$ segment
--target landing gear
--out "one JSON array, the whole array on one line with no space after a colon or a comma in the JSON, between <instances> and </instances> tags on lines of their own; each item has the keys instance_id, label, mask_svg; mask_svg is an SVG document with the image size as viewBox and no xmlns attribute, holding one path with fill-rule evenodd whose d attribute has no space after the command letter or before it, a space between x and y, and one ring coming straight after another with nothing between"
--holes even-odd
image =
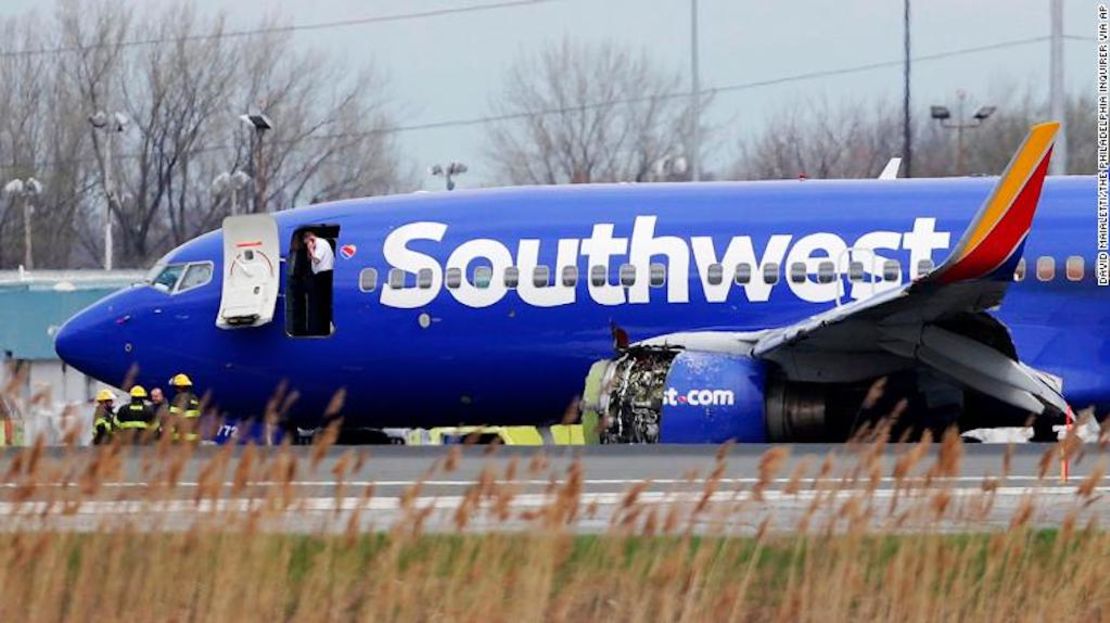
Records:
<instances>
[{"instance_id":1,"label":"landing gear","mask_svg":"<svg viewBox=\"0 0 1110 623\"><path fill-rule=\"evenodd\" d=\"M1055 422L1050 418L1046 417L1039 417L1034 419L1032 424L1033 434L1029 441L1036 443L1053 443L1058 441L1058 436L1053 427Z\"/></svg>"}]
</instances>

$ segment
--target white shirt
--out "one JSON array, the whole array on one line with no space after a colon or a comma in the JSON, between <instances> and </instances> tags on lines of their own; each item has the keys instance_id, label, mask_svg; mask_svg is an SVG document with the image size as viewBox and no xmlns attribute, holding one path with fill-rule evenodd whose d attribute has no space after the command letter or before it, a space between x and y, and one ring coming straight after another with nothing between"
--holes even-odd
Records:
<instances>
[{"instance_id":1,"label":"white shirt","mask_svg":"<svg viewBox=\"0 0 1110 623\"><path fill-rule=\"evenodd\" d=\"M312 270L313 274L333 270L334 266L334 253L329 242L323 239L317 239L315 243L314 250L312 254Z\"/></svg>"}]
</instances>

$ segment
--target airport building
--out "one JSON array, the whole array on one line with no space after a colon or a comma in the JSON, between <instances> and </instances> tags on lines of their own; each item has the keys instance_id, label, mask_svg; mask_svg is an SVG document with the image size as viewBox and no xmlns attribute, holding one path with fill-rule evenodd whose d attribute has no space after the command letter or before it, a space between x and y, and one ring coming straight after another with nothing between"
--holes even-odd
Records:
<instances>
[{"instance_id":1,"label":"airport building","mask_svg":"<svg viewBox=\"0 0 1110 623\"><path fill-rule=\"evenodd\" d=\"M0 372L0 385L4 390L0 395L0 445L9 445L44 433L48 442L57 442L66 417L83 416L98 386L97 382L63 363L54 351L53 336L61 325L73 314L106 295L141 279L143 271L15 271L0 271L0 356L4 360Z\"/></svg>"}]
</instances>

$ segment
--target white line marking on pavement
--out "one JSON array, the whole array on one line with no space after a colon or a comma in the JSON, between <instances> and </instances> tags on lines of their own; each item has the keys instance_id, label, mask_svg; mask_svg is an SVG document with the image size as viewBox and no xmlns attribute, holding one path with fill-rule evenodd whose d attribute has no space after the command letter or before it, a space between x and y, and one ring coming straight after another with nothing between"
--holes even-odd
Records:
<instances>
[{"instance_id":1,"label":"white line marking on pavement","mask_svg":"<svg viewBox=\"0 0 1110 623\"><path fill-rule=\"evenodd\" d=\"M419 484L424 486L465 487L476 484L477 480L360 480L342 481L345 486L363 487L372 485L386 487L413 486ZM1055 475L1040 478L1036 476L1011 475L1006 477L994 476L933 477L930 482L943 483L1022 482L1052 482L1058 479ZM688 484L702 486L708 479L640 478L620 479L586 479L581 482L586 485L629 485L647 483L658 485ZM334 480L303 480L286 482L267 480L245 482L247 486L273 486L316 487L336 486L340 481ZM20 483L7 482L0 484L0 488L13 489L27 487L77 487L81 483L74 481L68 482ZM497 479L492 482L498 485L519 485L540 486L552 484L560 485L566 483L565 479L547 480L543 479L509 480ZM151 481L101 482L98 487L109 488L143 488L151 486ZM723 484L757 484L761 479L749 477L718 478L715 482ZM847 479L841 477L831 477L819 480L806 478L798 480L799 484L805 485L842 483ZM197 481L178 481L173 486L192 488L202 485ZM902 482L906 484L916 484L922 482L922 477L906 477ZM894 477L884 476L877 482L888 484L899 482ZM791 478L776 478L766 482L780 484L791 482ZM228 487L234 486L235 482L225 481L221 486ZM856 482L869 481L867 477L859 477ZM1073 475L1073 479L1082 479L1084 475ZM165 485L164 481L152 484Z\"/></svg>"},{"instance_id":2,"label":"white line marking on pavement","mask_svg":"<svg viewBox=\"0 0 1110 623\"><path fill-rule=\"evenodd\" d=\"M274 500L249 499L136 501L89 501L73 502L68 506L60 502L0 502L0 514L25 518L77 515L114 515L197 512L201 513L244 512L264 508ZM977 489L929 490L904 491L855 489L832 491L804 491L789 494L778 491L762 492L762 502L808 502L820 496L826 500L850 498L859 495L874 499L887 499L897 495L909 499L926 497L930 492L945 491L957 497L970 497L978 495L1002 497L1075 497L1078 489L1072 486L1051 486L1047 487L1000 487L989 493ZM391 496L365 499L358 497L312 497L293 500L287 512L310 512L366 510L379 511L396 511L404 508L403 498ZM635 499L636 504L699 503L704 495L694 492L649 492L641 492ZM454 510L467 498L455 496L428 496L413 498L409 503L413 509ZM627 494L612 492L582 493L578 498L579 506L595 504L602 506L623 504ZM556 496L544 494L522 494L511 497L510 506L514 508L535 508L547 506L556 500ZM751 492L715 492L708 497L710 502L734 502L755 501ZM1103 494L1110 493L1110 485L1094 488L1093 493Z\"/></svg>"}]
</instances>

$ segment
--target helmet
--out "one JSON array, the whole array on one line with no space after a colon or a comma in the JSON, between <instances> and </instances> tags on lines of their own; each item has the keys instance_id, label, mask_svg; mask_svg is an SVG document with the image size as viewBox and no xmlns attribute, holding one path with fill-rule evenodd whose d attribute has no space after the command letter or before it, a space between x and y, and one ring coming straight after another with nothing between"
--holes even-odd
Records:
<instances>
[{"instance_id":1,"label":"helmet","mask_svg":"<svg viewBox=\"0 0 1110 623\"><path fill-rule=\"evenodd\" d=\"M192 387L192 382L188 376L183 373L179 373L172 378L170 384L175 387Z\"/></svg>"},{"instance_id":2,"label":"helmet","mask_svg":"<svg viewBox=\"0 0 1110 623\"><path fill-rule=\"evenodd\" d=\"M144 387L138 385L134 385L130 390L130 396L134 398L147 398L147 392Z\"/></svg>"},{"instance_id":3,"label":"helmet","mask_svg":"<svg viewBox=\"0 0 1110 623\"><path fill-rule=\"evenodd\" d=\"M96 402L114 401L115 397L112 391L107 389L103 389L98 391L95 398Z\"/></svg>"}]
</instances>

